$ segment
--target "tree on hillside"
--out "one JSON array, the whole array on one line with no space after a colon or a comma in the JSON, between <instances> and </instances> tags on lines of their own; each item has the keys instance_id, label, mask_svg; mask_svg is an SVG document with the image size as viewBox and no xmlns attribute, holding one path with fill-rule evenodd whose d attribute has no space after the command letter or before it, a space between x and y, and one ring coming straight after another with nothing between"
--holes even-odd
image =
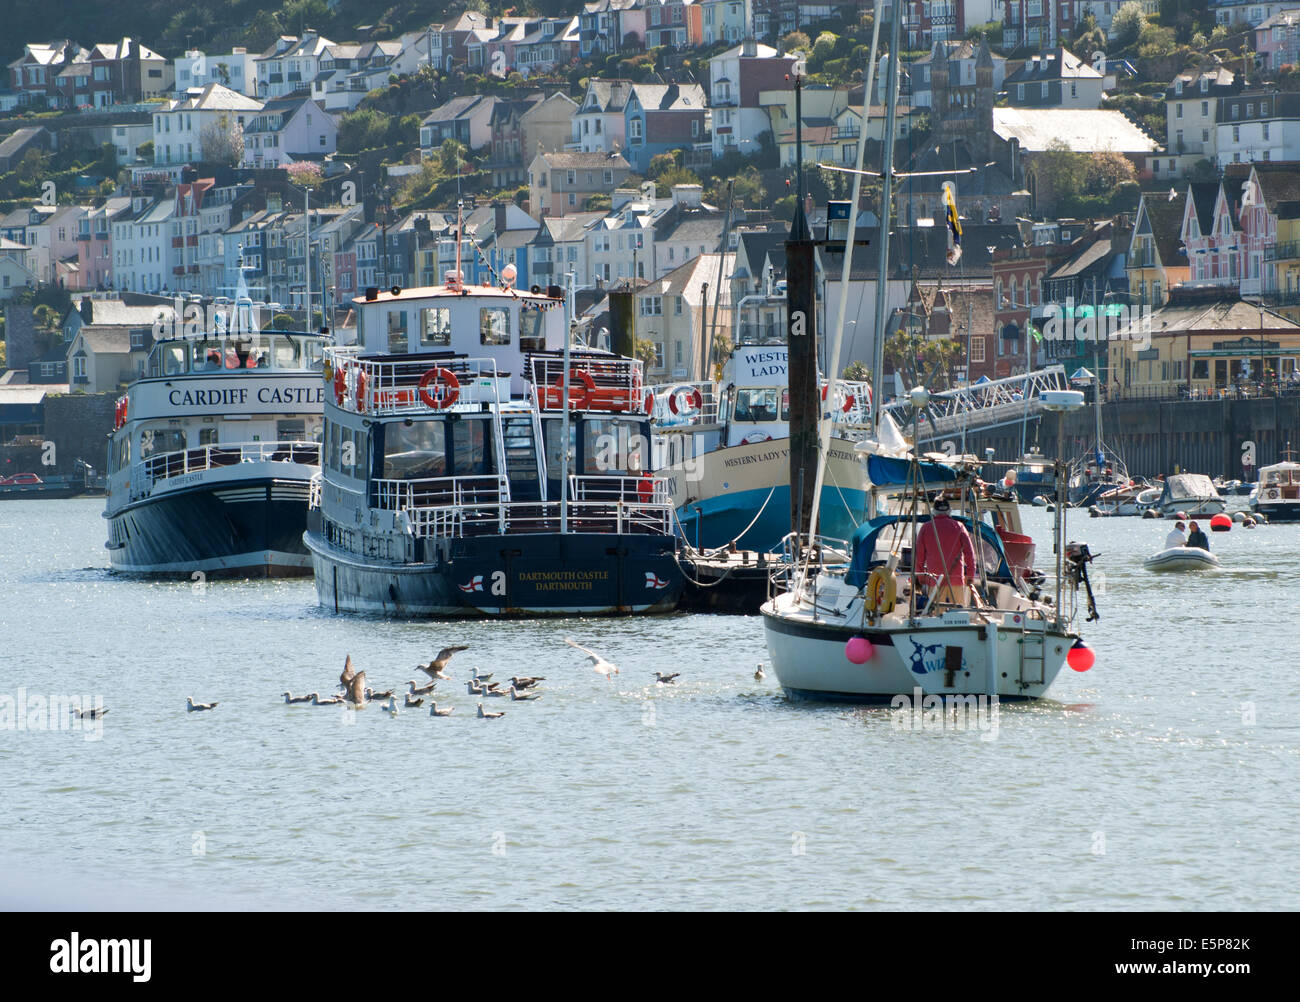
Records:
<instances>
[{"instance_id":1,"label":"tree on hillside","mask_svg":"<svg viewBox=\"0 0 1300 1002\"><path fill-rule=\"evenodd\" d=\"M1146 22L1146 18L1141 4L1134 0L1130 0L1121 6L1112 20L1110 31L1112 35L1121 48L1128 48L1137 42L1142 29Z\"/></svg>"},{"instance_id":2,"label":"tree on hillside","mask_svg":"<svg viewBox=\"0 0 1300 1002\"><path fill-rule=\"evenodd\" d=\"M690 184L700 184L700 179L694 172L682 167L675 167L670 170L664 172L654 179L657 198L667 198L671 196L671 189L673 185Z\"/></svg>"},{"instance_id":3,"label":"tree on hillside","mask_svg":"<svg viewBox=\"0 0 1300 1002\"><path fill-rule=\"evenodd\" d=\"M200 135L200 155L205 162L227 166L238 166L243 160L245 149L243 126L230 115L223 114L217 121L203 128Z\"/></svg>"}]
</instances>

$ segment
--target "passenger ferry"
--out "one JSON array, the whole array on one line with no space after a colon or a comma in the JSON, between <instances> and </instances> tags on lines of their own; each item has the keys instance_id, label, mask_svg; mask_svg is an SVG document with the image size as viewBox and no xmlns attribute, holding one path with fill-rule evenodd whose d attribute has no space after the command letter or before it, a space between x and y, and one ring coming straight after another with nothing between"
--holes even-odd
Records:
<instances>
[{"instance_id":1,"label":"passenger ferry","mask_svg":"<svg viewBox=\"0 0 1300 1002\"><path fill-rule=\"evenodd\" d=\"M1287 522L1300 521L1300 464L1294 461L1294 451L1289 446L1283 450L1285 461L1260 469L1258 483L1252 499L1252 509L1271 522Z\"/></svg>"},{"instance_id":2,"label":"passenger ferry","mask_svg":"<svg viewBox=\"0 0 1300 1002\"><path fill-rule=\"evenodd\" d=\"M654 396L656 474L665 478L685 540L697 549L706 550L734 544L741 550L776 552L790 528L788 347L781 345L737 346L723 369L722 381L655 387ZM821 499L820 521L829 535L847 538L869 517L866 470L853 449L869 423L871 394L868 384L840 381L833 405L827 405L835 423Z\"/></svg>"},{"instance_id":3,"label":"passenger ferry","mask_svg":"<svg viewBox=\"0 0 1300 1002\"><path fill-rule=\"evenodd\" d=\"M108 455L105 517L110 525L107 546L114 571L145 575L293 576L310 574L311 563L303 541L311 479L318 469L324 390L320 378L328 336L281 330L263 331L235 324L230 331L187 333L157 341L151 350L144 373L117 402Z\"/></svg>"},{"instance_id":4,"label":"passenger ferry","mask_svg":"<svg viewBox=\"0 0 1300 1002\"><path fill-rule=\"evenodd\" d=\"M675 609L683 586L671 505L662 480L649 475L649 411L640 362L603 352L565 350L565 301L560 288L517 290L508 266L498 286L466 286L454 270L440 286L382 292L371 288L357 301L358 344L327 351L324 455L307 542L312 556L319 602L329 610L408 616L481 616L654 613Z\"/></svg>"}]
</instances>

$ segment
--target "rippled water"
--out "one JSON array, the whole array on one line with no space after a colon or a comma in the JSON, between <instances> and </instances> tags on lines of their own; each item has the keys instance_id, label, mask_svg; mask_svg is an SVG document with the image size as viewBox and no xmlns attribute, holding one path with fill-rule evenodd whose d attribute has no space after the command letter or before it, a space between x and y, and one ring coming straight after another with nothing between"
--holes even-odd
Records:
<instances>
[{"instance_id":1,"label":"rippled water","mask_svg":"<svg viewBox=\"0 0 1300 1002\"><path fill-rule=\"evenodd\" d=\"M1088 539L1099 557L1101 622L1086 631L1098 664L1089 674L1062 673L1049 703L1002 707L996 731L899 731L887 710L787 704L773 680L752 679L766 647L758 618L690 616L615 621L436 623L333 616L317 609L311 581L208 584L130 582L109 575L98 500L0 504L0 695L100 695L110 710L98 741L77 730L0 729L0 907L841 909L846 908L1268 909L1294 907L1294 778L1300 765L1300 674L1296 667L1300 525L1235 531L1211 539L1225 566L1218 574L1152 576L1140 560L1161 547L1167 524L1131 519L1073 519L1071 537ZM489 699L506 717L482 722L462 684L439 683L455 715L431 720L425 707L398 715L283 705L281 691L331 690L348 651L377 688L401 687L439 646L468 642L452 670L547 675L544 698L529 705ZM591 646L623 668L612 682L594 675L563 637ZM1026 508L1027 527L1040 541L1039 565L1050 563L1046 513ZM188 696L222 703L213 713L186 714ZM654 669L684 673L676 686L654 687Z\"/></svg>"}]
</instances>

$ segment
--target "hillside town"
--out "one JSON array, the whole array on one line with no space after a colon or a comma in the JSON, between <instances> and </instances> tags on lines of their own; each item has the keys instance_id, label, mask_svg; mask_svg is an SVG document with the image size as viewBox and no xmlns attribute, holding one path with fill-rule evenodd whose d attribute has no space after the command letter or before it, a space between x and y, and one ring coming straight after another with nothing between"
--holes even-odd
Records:
<instances>
[{"instance_id":1,"label":"hillside town","mask_svg":"<svg viewBox=\"0 0 1300 1002\"><path fill-rule=\"evenodd\" d=\"M848 174L865 128L869 163L879 163L890 53L868 67L872 7L783 0L597 0L555 17L468 9L379 38L369 25L340 41L308 28L259 44L160 53L149 38L24 40L0 94L0 284L5 316L0 439L38 433L47 394L115 393L141 373L160 310L229 303L240 275L267 319L347 332L364 290L439 285L454 270L467 282L493 284L512 265L520 288L560 288L573 299L584 343L608 347L610 290L634 292L637 352L654 381L711 379L702 345L758 344L785 336L787 235L800 147L817 250L818 335L824 346L831 303L839 300L844 248L828 240L828 206L848 197ZM1255 395L1294 388L1300 347L1300 5L1213 0L1205 10L1179 3L919 0L905 4L894 167L913 174L896 192L887 290L886 375L936 361L945 387L1023 374L1050 365L1094 367L1106 399ZM879 227L879 185L865 187L849 278L845 362L858 374L870 365L878 263L868 245ZM1054 336L1049 323L1063 311L1095 320L1147 311L1153 337L1109 342ZM963 252L955 265L946 256L940 173L955 172ZM803 78L802 120L797 122L792 79Z\"/></svg>"}]
</instances>

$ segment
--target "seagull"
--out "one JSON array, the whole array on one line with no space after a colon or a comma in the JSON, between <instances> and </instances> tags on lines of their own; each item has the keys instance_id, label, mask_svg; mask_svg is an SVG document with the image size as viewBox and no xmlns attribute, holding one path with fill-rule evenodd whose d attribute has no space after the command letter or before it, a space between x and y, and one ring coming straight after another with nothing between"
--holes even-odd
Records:
<instances>
[{"instance_id":1,"label":"seagull","mask_svg":"<svg viewBox=\"0 0 1300 1002\"><path fill-rule=\"evenodd\" d=\"M534 687L539 683L547 679L544 677L533 677L523 676L525 677L514 676L510 681L515 688L522 690Z\"/></svg>"},{"instance_id":2,"label":"seagull","mask_svg":"<svg viewBox=\"0 0 1300 1002\"><path fill-rule=\"evenodd\" d=\"M450 715L454 712L454 707L448 707L444 709L439 709L435 701L431 701L430 716L437 717L445 717Z\"/></svg>"},{"instance_id":3,"label":"seagull","mask_svg":"<svg viewBox=\"0 0 1300 1002\"><path fill-rule=\"evenodd\" d=\"M365 677L366 672L362 671L354 675L348 684L347 701L358 707L364 706L367 700L366 694Z\"/></svg>"},{"instance_id":4,"label":"seagull","mask_svg":"<svg viewBox=\"0 0 1300 1002\"><path fill-rule=\"evenodd\" d=\"M394 697L394 690L376 691L367 687L366 692L367 699L373 701L379 701Z\"/></svg>"},{"instance_id":5,"label":"seagull","mask_svg":"<svg viewBox=\"0 0 1300 1002\"><path fill-rule=\"evenodd\" d=\"M494 673L490 672L486 673L480 673L478 666L474 666L472 678L476 681L483 683L487 682L492 678Z\"/></svg>"},{"instance_id":6,"label":"seagull","mask_svg":"<svg viewBox=\"0 0 1300 1002\"><path fill-rule=\"evenodd\" d=\"M405 708L415 708L421 706L423 702L423 697L418 698L411 694L407 694L405 698Z\"/></svg>"},{"instance_id":7,"label":"seagull","mask_svg":"<svg viewBox=\"0 0 1300 1002\"><path fill-rule=\"evenodd\" d=\"M493 719L504 716L504 711L495 711L493 712L485 711L481 702L477 703L478 711L478 718Z\"/></svg>"},{"instance_id":8,"label":"seagull","mask_svg":"<svg viewBox=\"0 0 1300 1002\"><path fill-rule=\"evenodd\" d=\"M754 674L754 679L757 681L761 681L766 677L761 663L759 663Z\"/></svg>"},{"instance_id":9,"label":"seagull","mask_svg":"<svg viewBox=\"0 0 1300 1002\"><path fill-rule=\"evenodd\" d=\"M399 713L395 697L390 695L386 705L382 707L383 711L394 717Z\"/></svg>"},{"instance_id":10,"label":"seagull","mask_svg":"<svg viewBox=\"0 0 1300 1002\"><path fill-rule=\"evenodd\" d=\"M414 679L407 682L410 687L410 695L415 696L419 696L426 695L432 692L436 685L436 681L432 681L425 686L417 687Z\"/></svg>"},{"instance_id":11,"label":"seagull","mask_svg":"<svg viewBox=\"0 0 1300 1002\"><path fill-rule=\"evenodd\" d=\"M506 697L509 693L510 689L501 689L495 686L487 688L480 688L476 694L483 697Z\"/></svg>"},{"instance_id":12,"label":"seagull","mask_svg":"<svg viewBox=\"0 0 1300 1002\"><path fill-rule=\"evenodd\" d=\"M213 710L218 704L217 702L207 703L195 703L192 697L187 697L187 712L202 711Z\"/></svg>"},{"instance_id":13,"label":"seagull","mask_svg":"<svg viewBox=\"0 0 1300 1002\"><path fill-rule=\"evenodd\" d=\"M450 676L445 674L445 670L449 661L456 653L469 649L467 645L448 646L441 650L428 666L418 666L419 670L423 671L436 680L450 680Z\"/></svg>"},{"instance_id":14,"label":"seagull","mask_svg":"<svg viewBox=\"0 0 1300 1002\"><path fill-rule=\"evenodd\" d=\"M471 679L467 681L467 691L473 695L478 695L486 693L494 692L499 689L500 683L489 683L485 685L478 680Z\"/></svg>"},{"instance_id":15,"label":"seagull","mask_svg":"<svg viewBox=\"0 0 1300 1002\"><path fill-rule=\"evenodd\" d=\"M344 702L343 697L337 695L321 698L318 693L312 693L310 698L313 706L335 705Z\"/></svg>"},{"instance_id":16,"label":"seagull","mask_svg":"<svg viewBox=\"0 0 1300 1002\"><path fill-rule=\"evenodd\" d=\"M508 690L512 700L516 701L533 700L540 698L542 694L533 692L527 693L520 693L513 685ZM499 693L494 692L490 695L498 695Z\"/></svg>"},{"instance_id":17,"label":"seagull","mask_svg":"<svg viewBox=\"0 0 1300 1002\"><path fill-rule=\"evenodd\" d=\"M344 668L339 678L340 685L345 689L348 688L356 674L353 668L350 654L346 656Z\"/></svg>"},{"instance_id":18,"label":"seagull","mask_svg":"<svg viewBox=\"0 0 1300 1002\"><path fill-rule=\"evenodd\" d=\"M592 651L577 644L570 638L565 638L564 642L587 655L592 663L593 669L597 674L604 675L607 679L612 680L612 675L620 673L618 668Z\"/></svg>"},{"instance_id":19,"label":"seagull","mask_svg":"<svg viewBox=\"0 0 1300 1002\"><path fill-rule=\"evenodd\" d=\"M78 719L100 719L109 712L107 708L97 707L88 708L84 710L78 707L73 707L73 712Z\"/></svg>"},{"instance_id":20,"label":"seagull","mask_svg":"<svg viewBox=\"0 0 1300 1002\"><path fill-rule=\"evenodd\" d=\"M657 682L661 684L673 684L680 675L680 673L674 673L665 675L664 673L657 671L655 673Z\"/></svg>"},{"instance_id":21,"label":"seagull","mask_svg":"<svg viewBox=\"0 0 1300 1002\"><path fill-rule=\"evenodd\" d=\"M282 694L286 704L308 703L311 702L314 694L295 697L288 690Z\"/></svg>"}]
</instances>

